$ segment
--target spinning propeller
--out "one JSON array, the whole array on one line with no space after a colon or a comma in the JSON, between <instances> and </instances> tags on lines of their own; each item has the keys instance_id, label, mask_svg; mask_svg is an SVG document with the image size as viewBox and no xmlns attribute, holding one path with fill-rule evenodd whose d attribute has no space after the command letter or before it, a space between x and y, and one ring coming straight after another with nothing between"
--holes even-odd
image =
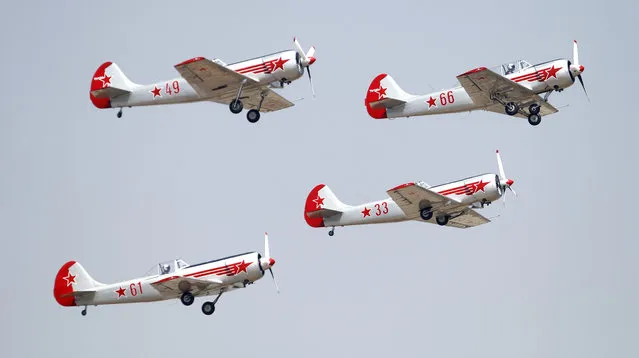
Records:
<instances>
[{"instance_id":1,"label":"spinning propeller","mask_svg":"<svg viewBox=\"0 0 639 358\"><path fill-rule=\"evenodd\" d=\"M505 174L501 158L498 149L496 152L499 170L499 183L498 189L503 197L504 207L506 202L506 198L505 194L507 188L513 193L515 197L517 196L516 192L511 187L514 182L512 179L508 179Z\"/></svg>"},{"instance_id":2,"label":"spinning propeller","mask_svg":"<svg viewBox=\"0 0 639 358\"><path fill-rule=\"evenodd\" d=\"M265 247L264 258L261 259L260 264L261 268L264 270L268 269L271 275L277 291L279 293L280 291L276 281L272 270L272 266L275 264L275 260L270 256L270 252L268 240L268 235L265 231Z\"/></svg>"},{"instance_id":3,"label":"spinning propeller","mask_svg":"<svg viewBox=\"0 0 639 358\"><path fill-rule=\"evenodd\" d=\"M307 53L304 53L302 48L297 39L294 37L294 42L295 48L299 56L299 63L302 68L302 72L305 68L307 72L312 91L313 97L315 97L315 93L314 88L312 83L312 79L310 70L310 66L317 60L314 56L315 50L314 46L309 49Z\"/></svg>"},{"instance_id":4,"label":"spinning propeller","mask_svg":"<svg viewBox=\"0 0 639 358\"><path fill-rule=\"evenodd\" d=\"M586 91L584 83L581 74L584 70L584 66L580 64L579 60L578 51L578 45L576 40L574 40L573 49L573 63L571 65L569 61L570 72L572 76L578 79L589 101L590 101Z\"/></svg>"}]
</instances>

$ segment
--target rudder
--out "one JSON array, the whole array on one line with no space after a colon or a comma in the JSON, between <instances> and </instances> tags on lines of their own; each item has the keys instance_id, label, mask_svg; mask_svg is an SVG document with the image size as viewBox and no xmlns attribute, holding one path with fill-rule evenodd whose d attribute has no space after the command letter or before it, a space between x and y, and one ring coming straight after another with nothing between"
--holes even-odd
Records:
<instances>
[{"instance_id":1,"label":"rudder","mask_svg":"<svg viewBox=\"0 0 639 358\"><path fill-rule=\"evenodd\" d=\"M374 78L369 86L365 100L365 105L370 116L376 119L382 119L387 118L387 114L386 109L404 103L413 97L413 96L402 90L392 77L384 73L385 74L380 74Z\"/></svg>"},{"instance_id":2,"label":"rudder","mask_svg":"<svg viewBox=\"0 0 639 358\"><path fill-rule=\"evenodd\" d=\"M90 94L90 99L95 106L100 109L111 108L111 99L119 95L130 93L137 85L128 79L126 76L116 64L111 62L106 62L97 68L91 81Z\"/></svg>"},{"instance_id":3,"label":"rudder","mask_svg":"<svg viewBox=\"0 0 639 358\"><path fill-rule=\"evenodd\" d=\"M337 214L348 208L349 206L341 202L332 191L329 187L324 184L319 184L312 189L308 195L306 200L304 212L304 217L308 225L312 227L323 227L324 223L323 218Z\"/></svg>"},{"instance_id":4,"label":"rudder","mask_svg":"<svg viewBox=\"0 0 639 358\"><path fill-rule=\"evenodd\" d=\"M60 268L56 276L54 284L54 297L59 304L63 306L75 306L76 304L73 292L84 291L89 291L104 284L95 281L79 263L75 261L69 261Z\"/></svg>"}]
</instances>

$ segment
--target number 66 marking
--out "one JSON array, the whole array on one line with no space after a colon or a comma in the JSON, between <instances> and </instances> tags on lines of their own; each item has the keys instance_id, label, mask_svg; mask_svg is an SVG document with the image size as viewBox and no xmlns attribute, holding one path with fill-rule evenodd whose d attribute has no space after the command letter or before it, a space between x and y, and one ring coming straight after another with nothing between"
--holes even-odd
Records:
<instances>
[{"instance_id":1,"label":"number 66 marking","mask_svg":"<svg viewBox=\"0 0 639 358\"><path fill-rule=\"evenodd\" d=\"M454 103L455 99L452 91L448 91L447 93L443 92L441 93L439 99L440 99L440 103L443 107L444 106L450 103L450 104Z\"/></svg>"}]
</instances>

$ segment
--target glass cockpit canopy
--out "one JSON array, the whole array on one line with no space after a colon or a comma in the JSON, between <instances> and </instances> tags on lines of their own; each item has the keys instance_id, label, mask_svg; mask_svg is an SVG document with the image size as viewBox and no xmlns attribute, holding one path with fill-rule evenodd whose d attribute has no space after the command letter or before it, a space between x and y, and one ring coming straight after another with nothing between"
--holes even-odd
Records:
<instances>
[{"instance_id":1,"label":"glass cockpit canopy","mask_svg":"<svg viewBox=\"0 0 639 358\"><path fill-rule=\"evenodd\" d=\"M172 273L178 270L184 269L190 265L181 259L173 259L175 260L170 260L159 263L148 271L147 270L147 275L164 275Z\"/></svg>"},{"instance_id":2,"label":"glass cockpit canopy","mask_svg":"<svg viewBox=\"0 0 639 358\"><path fill-rule=\"evenodd\" d=\"M520 59L515 61L508 62L498 67L492 69L504 76L506 76L519 71L527 68L531 66L531 64L524 60Z\"/></svg>"}]
</instances>

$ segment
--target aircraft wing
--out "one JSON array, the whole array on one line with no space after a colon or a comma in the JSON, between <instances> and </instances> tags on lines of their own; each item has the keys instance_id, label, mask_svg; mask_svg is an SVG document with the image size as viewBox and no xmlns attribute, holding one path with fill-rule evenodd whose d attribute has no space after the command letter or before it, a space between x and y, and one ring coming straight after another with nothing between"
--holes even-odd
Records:
<instances>
[{"instance_id":1,"label":"aircraft wing","mask_svg":"<svg viewBox=\"0 0 639 358\"><path fill-rule=\"evenodd\" d=\"M529 89L498 74L488 69L482 67L467 72L458 76L457 79L469 95L475 104L486 107L485 110L503 114L505 114L503 105L492 98L499 97L506 102L514 102L519 104L520 108L525 110L531 103L536 103L541 106L540 115L549 115L558 111L556 108L545 101L538 95ZM523 114L518 112L517 117L528 118Z\"/></svg>"},{"instance_id":2,"label":"aircraft wing","mask_svg":"<svg viewBox=\"0 0 639 358\"><path fill-rule=\"evenodd\" d=\"M257 109L261 98L261 94L267 94L263 102L260 111L265 112L269 112L278 110L293 106L293 103L287 100L254 79L248 76L236 72L224 66L202 57L198 57L175 65L176 69L180 74L195 90L199 95L212 101L217 103L230 104L235 98L242 82L244 82L242 89L242 94L240 98L247 109Z\"/></svg>"},{"instance_id":3,"label":"aircraft wing","mask_svg":"<svg viewBox=\"0 0 639 358\"><path fill-rule=\"evenodd\" d=\"M387 191L392 200L400 207L408 218L413 220L424 221L420 216L420 212L421 208L430 206L435 212L451 214L448 225L453 227L462 228L466 228L483 224L491 221L466 206L460 206L460 202L437 193L427 188L419 183L407 183L391 189ZM435 215L426 222L435 223Z\"/></svg>"},{"instance_id":4,"label":"aircraft wing","mask_svg":"<svg viewBox=\"0 0 639 358\"><path fill-rule=\"evenodd\" d=\"M172 293L183 292L181 288L185 287L195 294L204 291L208 291L221 285L223 282L217 279L201 279L189 277L177 276L170 276L151 283L151 285L161 293Z\"/></svg>"}]
</instances>

